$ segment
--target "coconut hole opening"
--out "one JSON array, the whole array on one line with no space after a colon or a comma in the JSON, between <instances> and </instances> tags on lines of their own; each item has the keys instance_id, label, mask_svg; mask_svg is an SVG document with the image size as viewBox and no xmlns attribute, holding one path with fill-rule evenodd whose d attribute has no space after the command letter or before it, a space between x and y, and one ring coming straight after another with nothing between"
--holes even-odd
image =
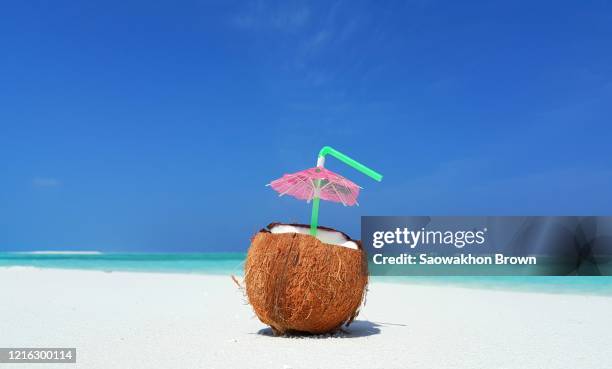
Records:
<instances>
[{"instance_id":1,"label":"coconut hole opening","mask_svg":"<svg viewBox=\"0 0 612 369\"><path fill-rule=\"evenodd\" d=\"M319 240L324 243L348 248L357 250L358 248L357 244L353 241L348 239L343 233L337 231L324 229L318 229L316 237ZM296 233L310 235L310 228L305 226L301 226L281 224L278 224L269 229L272 234L291 233Z\"/></svg>"}]
</instances>

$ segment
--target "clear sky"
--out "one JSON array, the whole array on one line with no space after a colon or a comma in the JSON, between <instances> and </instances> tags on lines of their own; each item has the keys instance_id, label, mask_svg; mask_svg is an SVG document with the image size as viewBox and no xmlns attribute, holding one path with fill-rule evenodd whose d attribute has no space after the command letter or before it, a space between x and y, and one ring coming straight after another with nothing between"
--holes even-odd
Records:
<instances>
[{"instance_id":1,"label":"clear sky","mask_svg":"<svg viewBox=\"0 0 612 369\"><path fill-rule=\"evenodd\" d=\"M358 237L360 215L465 215L612 214L612 5L606 1L405 1L236 2L232 1L104 1L13 1L0 5L0 250L81 249L115 251L244 251L252 234L271 221L309 221L310 205L291 198L279 198L265 184L281 175L314 166L319 147L329 144L385 174L380 184L329 158L327 166L364 187L358 208L322 202L319 222Z\"/></svg>"}]
</instances>

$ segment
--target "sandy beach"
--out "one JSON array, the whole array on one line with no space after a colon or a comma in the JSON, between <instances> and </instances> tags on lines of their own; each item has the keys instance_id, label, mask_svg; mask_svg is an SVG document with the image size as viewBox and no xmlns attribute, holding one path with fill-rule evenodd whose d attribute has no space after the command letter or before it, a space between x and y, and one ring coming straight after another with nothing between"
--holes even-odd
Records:
<instances>
[{"instance_id":1,"label":"sandy beach","mask_svg":"<svg viewBox=\"0 0 612 369\"><path fill-rule=\"evenodd\" d=\"M273 337L253 313L243 296L228 276L87 271L10 267L0 269L2 300L0 308L0 347L77 347L77 364L38 364L45 368L387 368L605 368L611 367L612 315L612 297L483 290L440 286L406 285L376 282L371 284L366 304L356 322L343 333L329 337ZM25 368L23 364L0 364L4 368Z\"/></svg>"}]
</instances>

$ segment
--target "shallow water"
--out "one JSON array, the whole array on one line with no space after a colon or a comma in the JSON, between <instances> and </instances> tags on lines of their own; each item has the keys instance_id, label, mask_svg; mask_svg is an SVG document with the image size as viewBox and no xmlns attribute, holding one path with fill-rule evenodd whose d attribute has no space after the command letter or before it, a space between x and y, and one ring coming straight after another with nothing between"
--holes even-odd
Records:
<instances>
[{"instance_id":1,"label":"shallow water","mask_svg":"<svg viewBox=\"0 0 612 369\"><path fill-rule=\"evenodd\" d=\"M112 271L183 273L226 275L241 275L246 254L242 253L109 253L87 254L72 253L56 254L24 253L0 253L0 267L19 266L24 267L73 269ZM547 276L498 276L492 277L442 276L420 277L409 276L401 277L391 277L373 276L371 281L428 285L449 285L462 287L528 291L532 292L612 295L612 277L568 276L553 277Z\"/></svg>"}]
</instances>

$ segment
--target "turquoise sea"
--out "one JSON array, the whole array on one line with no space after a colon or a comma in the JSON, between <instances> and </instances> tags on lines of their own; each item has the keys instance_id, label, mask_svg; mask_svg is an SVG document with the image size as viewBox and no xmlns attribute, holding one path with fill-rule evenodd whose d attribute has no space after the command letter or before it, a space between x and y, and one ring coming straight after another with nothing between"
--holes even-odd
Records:
<instances>
[{"instance_id":1,"label":"turquoise sea","mask_svg":"<svg viewBox=\"0 0 612 369\"><path fill-rule=\"evenodd\" d=\"M242 275L245 253L36 253L2 252L0 256L0 267L20 266L25 267L94 270L110 272L115 271L206 274L223 275ZM451 276L435 277L420 277L372 277L371 281L382 281L396 283L423 284L442 284L473 288L481 288L553 293L589 294L612 296L612 277L565 276L561 277L521 276L473 277L455 277Z\"/></svg>"}]
</instances>

